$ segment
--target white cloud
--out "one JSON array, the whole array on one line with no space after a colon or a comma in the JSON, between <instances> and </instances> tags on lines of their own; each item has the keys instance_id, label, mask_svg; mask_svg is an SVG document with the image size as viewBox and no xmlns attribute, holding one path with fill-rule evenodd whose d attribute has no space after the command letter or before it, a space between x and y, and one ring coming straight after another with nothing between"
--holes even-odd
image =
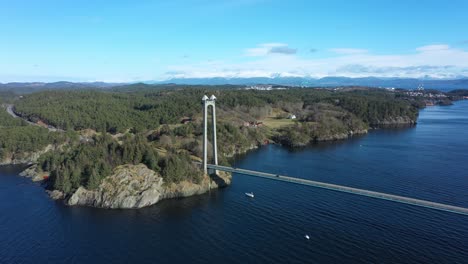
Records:
<instances>
[{"instance_id":1,"label":"white cloud","mask_svg":"<svg viewBox=\"0 0 468 264\"><path fill-rule=\"evenodd\" d=\"M255 57L250 60L241 62L227 61L202 62L189 65L173 65L168 67L167 71L177 71L178 75L165 74L163 78L177 77L182 78L222 77L230 78L235 77L261 77L284 76L313 77L337 76L360 77L372 76L381 77L410 77L457 78L461 76L468 76L468 51L451 47L447 45L430 45L415 48L412 54L396 54L376 55L364 49L332 49L338 55L316 59L302 57L297 54L291 54L287 56L271 54L271 49L275 47L289 47L283 43L266 43L252 49L245 50L244 55Z\"/></svg>"},{"instance_id":2,"label":"white cloud","mask_svg":"<svg viewBox=\"0 0 468 264\"><path fill-rule=\"evenodd\" d=\"M278 47L274 47L270 49L269 53L274 54L274 53L278 54L282 54L287 55L295 54L297 53L297 49L290 48L287 46L282 46Z\"/></svg>"},{"instance_id":3,"label":"white cloud","mask_svg":"<svg viewBox=\"0 0 468 264\"><path fill-rule=\"evenodd\" d=\"M287 44L281 43L264 43L258 45L254 48L249 48L244 51L244 55L254 57L266 56L269 54L280 54L289 55L297 53L297 49L290 48Z\"/></svg>"},{"instance_id":4,"label":"white cloud","mask_svg":"<svg viewBox=\"0 0 468 264\"><path fill-rule=\"evenodd\" d=\"M436 51L440 51L449 50L450 49L449 45L442 44L440 45L428 45L416 48L417 51L426 52Z\"/></svg>"}]
</instances>

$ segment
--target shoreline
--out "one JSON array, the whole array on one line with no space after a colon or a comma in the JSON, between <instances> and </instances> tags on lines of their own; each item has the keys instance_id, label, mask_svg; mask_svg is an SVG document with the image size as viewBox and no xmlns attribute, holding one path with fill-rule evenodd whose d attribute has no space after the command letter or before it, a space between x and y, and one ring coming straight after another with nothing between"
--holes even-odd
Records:
<instances>
[{"instance_id":1,"label":"shoreline","mask_svg":"<svg viewBox=\"0 0 468 264\"><path fill-rule=\"evenodd\" d=\"M305 144L290 146L281 143L276 140L272 141L271 140L266 144L262 144L258 142L245 149L237 149L232 153L225 155L229 163L246 156L250 152L263 146L269 144L273 144L283 147L281 148L296 149L307 148L319 144L330 144L347 141L355 137L360 137L365 135L374 130L387 129L409 128L417 125L417 118L415 121L411 120L407 117L398 117L390 120L386 120L382 123L378 125L369 125L368 129L360 131L348 131L348 133L339 133L320 138L313 138ZM30 178L34 182L43 182L48 178L40 177L36 177L37 175L32 175L26 171L36 165L36 160L32 161L27 158L20 160L14 160L8 163L2 162L0 166L23 166L24 169L20 172L21 176ZM63 199L65 204L69 205L68 200L80 189L85 187L81 187L72 194L66 197L62 194L56 193L60 191L48 189L47 187L44 188L51 199ZM182 194L176 190L176 194L167 196L168 197L161 196L161 199L157 199L156 203L161 200L173 198L186 197L206 193L211 187L207 190L186 194ZM85 205L100 208L123 208L121 207L110 207L94 206L94 202L90 203L85 202L70 204L73 205ZM44 153L44 149L38 152ZM229 185L230 183L219 187L222 187ZM135 207L128 207L122 207L125 208L136 208ZM144 205L149 206L155 203Z\"/></svg>"}]
</instances>

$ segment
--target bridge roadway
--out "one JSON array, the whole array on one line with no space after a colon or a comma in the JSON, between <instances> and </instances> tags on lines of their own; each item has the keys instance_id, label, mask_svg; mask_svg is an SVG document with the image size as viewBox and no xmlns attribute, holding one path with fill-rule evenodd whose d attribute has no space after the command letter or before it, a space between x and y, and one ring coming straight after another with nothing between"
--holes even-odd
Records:
<instances>
[{"instance_id":1,"label":"bridge roadway","mask_svg":"<svg viewBox=\"0 0 468 264\"><path fill-rule=\"evenodd\" d=\"M342 192L374 198L380 199L428 208L443 211L459 214L466 215L468 216L468 208L461 207L438 203L417 199L395 195L378 192L355 188L339 185L326 183L304 179L286 176L255 171L218 165L207 164L207 168L217 170L241 174L275 180L311 186L319 188Z\"/></svg>"}]
</instances>

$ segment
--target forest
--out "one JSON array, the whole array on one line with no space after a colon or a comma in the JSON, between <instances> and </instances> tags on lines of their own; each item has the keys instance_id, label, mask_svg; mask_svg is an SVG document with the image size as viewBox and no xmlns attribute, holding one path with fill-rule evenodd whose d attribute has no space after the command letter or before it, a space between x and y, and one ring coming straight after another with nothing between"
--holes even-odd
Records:
<instances>
[{"instance_id":1,"label":"forest","mask_svg":"<svg viewBox=\"0 0 468 264\"><path fill-rule=\"evenodd\" d=\"M58 133L49 133L48 129L36 126L31 126L21 119L10 116L3 107L0 107L0 161L13 155L21 158L21 156L28 152L32 152L40 150L50 144L58 144L65 141L66 137L64 134Z\"/></svg>"},{"instance_id":2,"label":"forest","mask_svg":"<svg viewBox=\"0 0 468 264\"><path fill-rule=\"evenodd\" d=\"M67 130L78 130L89 128L99 131L104 131L115 134L129 130L138 131L155 128L163 124L178 124L182 116L193 117L200 113L201 96L206 93L212 93L221 99L220 107L227 111L251 108L275 107L299 111L306 109L315 103L324 102L339 106L343 109L352 113L370 125L377 123L381 120L391 116L409 116L415 119L419 110L403 99L396 98L395 94L389 93L375 89L361 90L346 92L335 92L328 89L292 89L268 91L216 89L199 88L160 90L153 91L145 89L128 92L106 92L93 90L83 91L45 91L26 95L15 104L16 113L34 122L40 120L59 128ZM301 104L300 109L288 109L293 105Z\"/></svg>"},{"instance_id":3,"label":"forest","mask_svg":"<svg viewBox=\"0 0 468 264\"><path fill-rule=\"evenodd\" d=\"M397 117L404 117L416 121L421 104L413 98L406 97L401 94L380 89L363 88L349 89L314 89L292 88L268 91L248 90L237 87L181 86L171 86L155 89L147 84L121 87L103 91L93 90L66 90L42 91L24 95L8 102L14 104L15 113L32 122L38 122L64 129L64 133L50 132L45 128L30 125L20 119L9 116L3 109L0 113L1 138L0 155L39 150L49 144L64 145L58 151L48 152L40 157L38 165L40 171L49 173L52 187L69 194L81 186L91 189L97 188L104 177L111 175L115 167L124 164L145 164L149 168L160 173L166 183L184 181L200 182L202 174L199 168L194 167L191 161L202 157L202 140L201 99L204 94L214 94L217 98L217 132L220 163L227 164L232 156L268 142L277 142L290 146L300 146L323 140L333 140L356 133L362 133L384 121ZM295 120L287 118L294 113Z\"/></svg>"},{"instance_id":4,"label":"forest","mask_svg":"<svg viewBox=\"0 0 468 264\"><path fill-rule=\"evenodd\" d=\"M50 172L50 180L52 181L54 189L60 190L67 194L75 190L80 186L84 186L89 189L93 189L97 188L103 178L112 174L112 169L119 165L128 164L136 164L143 163L150 169L160 173L166 183L179 182L182 180L188 180L194 182L200 181L202 174L190 161L190 157L185 153L168 152L161 158L157 152L142 135L132 135L128 134L122 138L120 143L107 134L99 136L95 135L88 143L76 142L60 152L49 152L42 156L38 162L42 171Z\"/></svg>"}]
</instances>

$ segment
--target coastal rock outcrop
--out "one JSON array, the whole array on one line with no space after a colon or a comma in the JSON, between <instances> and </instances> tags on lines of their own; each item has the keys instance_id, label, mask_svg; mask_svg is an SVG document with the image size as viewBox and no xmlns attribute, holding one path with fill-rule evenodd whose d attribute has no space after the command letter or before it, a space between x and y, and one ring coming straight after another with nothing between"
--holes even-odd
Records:
<instances>
[{"instance_id":1,"label":"coastal rock outcrop","mask_svg":"<svg viewBox=\"0 0 468 264\"><path fill-rule=\"evenodd\" d=\"M212 178L205 176L199 184L184 181L176 183L165 184L162 177L157 173L147 168L144 164L132 165L127 164L115 168L113 175L105 178L96 190L88 190L83 187L78 188L67 201L67 205L80 205L104 208L140 208L154 204L163 199L169 198L184 197L204 193L210 189L225 186L230 183L230 175L223 175Z\"/></svg>"},{"instance_id":2,"label":"coastal rock outcrop","mask_svg":"<svg viewBox=\"0 0 468 264\"><path fill-rule=\"evenodd\" d=\"M356 129L354 130L345 131L341 132L337 132L317 133L310 135L306 133L298 133L300 132L291 133L288 135L280 135L275 138L280 144L286 146L295 148L298 147L304 147L312 143L317 142L332 141L343 140L352 137L356 135L362 135L368 133L368 129Z\"/></svg>"},{"instance_id":3,"label":"coastal rock outcrop","mask_svg":"<svg viewBox=\"0 0 468 264\"><path fill-rule=\"evenodd\" d=\"M37 164L35 164L27 168L19 174L21 176L30 178L35 182L44 180L44 176L48 177L45 175L41 175L41 173L39 172Z\"/></svg>"},{"instance_id":4,"label":"coastal rock outcrop","mask_svg":"<svg viewBox=\"0 0 468 264\"><path fill-rule=\"evenodd\" d=\"M65 196L63 192L56 190L51 190L53 191L47 190L46 192L48 193L51 199L56 200L64 199Z\"/></svg>"},{"instance_id":5,"label":"coastal rock outcrop","mask_svg":"<svg viewBox=\"0 0 468 264\"><path fill-rule=\"evenodd\" d=\"M36 163L40 156L45 153L47 152L55 149L54 145L50 144L43 149L38 151L33 152L29 152L10 154L5 157L1 160L0 161L0 165L24 164L32 164Z\"/></svg>"},{"instance_id":6,"label":"coastal rock outcrop","mask_svg":"<svg viewBox=\"0 0 468 264\"><path fill-rule=\"evenodd\" d=\"M252 144L246 147L236 147L234 146L232 150L231 150L227 153L224 154L224 156L230 158L240 154L243 154L251 150L256 149L259 147L257 144Z\"/></svg>"},{"instance_id":7,"label":"coastal rock outcrop","mask_svg":"<svg viewBox=\"0 0 468 264\"><path fill-rule=\"evenodd\" d=\"M382 127L395 127L401 126L414 125L416 124L416 120L414 120L407 116L398 116L396 117L392 117L386 118L382 120L378 120L378 121L371 124L371 127L375 128Z\"/></svg>"},{"instance_id":8,"label":"coastal rock outcrop","mask_svg":"<svg viewBox=\"0 0 468 264\"><path fill-rule=\"evenodd\" d=\"M351 137L354 135L362 135L368 133L368 130L364 129L360 129L358 130L351 130L346 133L342 133L328 134L322 135L315 138L314 137L314 141L320 142L323 141L330 141L343 140Z\"/></svg>"}]
</instances>

